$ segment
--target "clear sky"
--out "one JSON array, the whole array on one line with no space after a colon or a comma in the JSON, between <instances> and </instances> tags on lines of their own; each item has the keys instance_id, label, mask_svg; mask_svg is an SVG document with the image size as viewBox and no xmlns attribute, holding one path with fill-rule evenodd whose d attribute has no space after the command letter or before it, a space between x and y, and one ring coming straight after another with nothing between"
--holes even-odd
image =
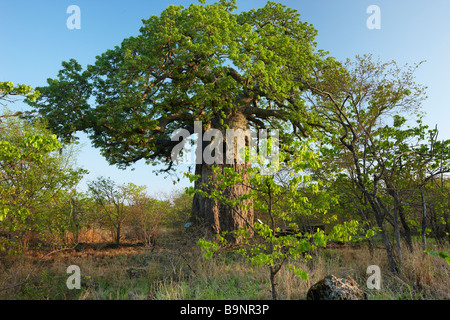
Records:
<instances>
[{"instance_id":1,"label":"clear sky","mask_svg":"<svg viewBox=\"0 0 450 320\"><path fill-rule=\"evenodd\" d=\"M444 0L314 0L279 0L284 4L299 11L302 20L313 24L319 33L317 38L318 46L340 60L353 57L357 54L371 53L385 61L394 60L401 64L425 61L417 73L416 81L428 87L428 98L422 106L426 114L425 122L431 126L438 125L441 138L450 139L450 103L447 95L450 89L450 0ZM10 1L0 0L0 81L29 84L34 87L46 85L46 78L55 78L62 62L74 58L84 66L94 63L96 56L120 43L124 38L138 34L142 19L158 14L171 4L188 6L198 1L162 0L131 0L125 1L81 0L18 0ZM118 183L132 182L138 185L147 185L149 193L155 195L181 189L189 184L185 179L173 186L172 180L154 176L153 167L138 162L132 170L120 170L113 166L109 166L96 149L92 149L88 140L81 136L84 146L78 158L78 164L90 172L79 186L85 190L85 182L100 176L110 177ZM70 5L77 5L81 11L81 29L68 29L66 21L72 15L66 11ZM380 29L369 29L365 23L373 13L367 13L367 8L374 4L380 8ZM239 11L262 7L267 1L237 0ZM8 108L15 110L28 109L20 101Z\"/></svg>"}]
</instances>

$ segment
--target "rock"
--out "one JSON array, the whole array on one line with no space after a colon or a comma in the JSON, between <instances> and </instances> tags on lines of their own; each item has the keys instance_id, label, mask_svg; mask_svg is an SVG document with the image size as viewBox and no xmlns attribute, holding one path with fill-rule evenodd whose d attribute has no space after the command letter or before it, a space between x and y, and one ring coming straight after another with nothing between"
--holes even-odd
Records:
<instances>
[{"instance_id":1,"label":"rock","mask_svg":"<svg viewBox=\"0 0 450 320\"><path fill-rule=\"evenodd\" d=\"M338 278L331 274L330 274L310 287L307 293L307 300L361 300L366 299L366 295L359 287L357 283L353 279L349 277L343 278Z\"/></svg>"}]
</instances>

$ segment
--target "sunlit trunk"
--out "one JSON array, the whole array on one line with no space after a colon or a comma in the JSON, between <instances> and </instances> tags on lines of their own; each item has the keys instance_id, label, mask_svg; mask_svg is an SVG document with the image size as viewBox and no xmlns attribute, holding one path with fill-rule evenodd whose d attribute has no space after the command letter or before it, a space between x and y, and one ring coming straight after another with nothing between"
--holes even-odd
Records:
<instances>
[{"instance_id":1,"label":"sunlit trunk","mask_svg":"<svg viewBox=\"0 0 450 320\"><path fill-rule=\"evenodd\" d=\"M253 227L254 216L253 207L245 210L240 206L231 206L212 199L195 194L193 201L192 217L199 225L201 222L212 235L228 231L235 231L244 226ZM248 163L241 164L237 161L226 161L226 135L225 130L221 130L223 133L224 144L223 151L223 162L218 164L206 164L203 158L202 164L196 164L196 169L195 174L200 176L200 179L195 182L195 189L202 188L210 193L217 188L217 175L212 171L212 166L216 165L220 168L219 173L226 167L231 167L243 177L244 181L248 181L248 174L244 171L252 164ZM250 191L248 183L228 187L223 191L223 195L228 199L237 199ZM230 129L247 129L248 125L247 121L241 113L228 118L226 122ZM230 233L226 237L229 242L234 243L239 243L241 239L237 238ZM205 141L203 145L203 151L206 145L210 141ZM238 154L234 153L235 160ZM248 201L241 203L244 204L248 203Z\"/></svg>"}]
</instances>

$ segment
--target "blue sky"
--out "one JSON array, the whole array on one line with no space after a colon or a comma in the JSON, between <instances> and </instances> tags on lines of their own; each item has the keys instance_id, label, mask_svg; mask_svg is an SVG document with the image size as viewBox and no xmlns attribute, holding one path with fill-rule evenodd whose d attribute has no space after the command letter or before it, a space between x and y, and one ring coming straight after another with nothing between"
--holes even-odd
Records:
<instances>
[{"instance_id":1,"label":"blue sky","mask_svg":"<svg viewBox=\"0 0 450 320\"><path fill-rule=\"evenodd\" d=\"M425 122L431 126L438 125L441 138L450 139L450 103L447 96L450 86L450 1L446 0L385 0L381 1L369 0L284 0L280 2L299 11L302 20L313 24L319 33L317 38L318 46L340 60L353 57L357 54L371 53L385 61L394 60L401 64L426 61L418 71L416 81L428 87L428 98L422 105L426 114ZM26 0L0 1L0 81L9 81L28 84L35 87L45 85L48 77L54 78L61 67L61 62L74 58L84 66L95 62L95 56L121 43L124 38L138 34L142 19L159 13L171 4L188 6L196 1L137 0L119 1L93 0L87 1L44 0L40 1ZM185 179L173 186L172 180L154 176L152 167L139 162L133 170L120 170L113 166L109 166L96 149L92 149L88 140L81 137L84 146L78 158L78 164L90 172L79 186L85 190L85 181L101 176L110 177L118 183L132 182L139 185L147 185L149 193L155 195L181 189L189 184ZM70 15L66 12L69 5L77 5L81 11L81 29L68 30L66 23ZM378 5L381 13L381 29L368 29L365 23L370 16L366 11L370 5ZM262 7L267 1L237 0L239 11ZM24 104L18 102L8 108L15 110L27 109Z\"/></svg>"}]
</instances>

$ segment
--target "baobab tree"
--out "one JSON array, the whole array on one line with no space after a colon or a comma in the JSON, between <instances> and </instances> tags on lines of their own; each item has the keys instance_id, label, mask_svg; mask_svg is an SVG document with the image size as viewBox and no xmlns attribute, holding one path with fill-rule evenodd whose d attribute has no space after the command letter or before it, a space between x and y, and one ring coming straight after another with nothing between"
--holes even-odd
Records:
<instances>
[{"instance_id":1,"label":"baobab tree","mask_svg":"<svg viewBox=\"0 0 450 320\"><path fill-rule=\"evenodd\" d=\"M48 86L37 88L41 94L37 101L29 104L46 117L52 130L62 139L72 139L76 132L85 132L109 163L124 169L140 160L166 165L162 171L171 172L175 167L170 151L179 142L170 139L177 129L185 129L194 135L194 121L201 121L203 131L210 129L280 129L280 142L307 135L313 125L319 123L313 113L307 112L302 94L308 88L307 81L314 81L322 69L337 62L324 52L316 49L315 37L318 33L310 23L301 22L298 11L270 1L263 8L237 13L235 0L222 0L213 4L192 4L187 8L171 5L158 16L154 15L144 21L138 35L124 39L121 44L96 57L96 62L84 68L74 59L63 63L56 79L47 79ZM246 224L253 225L253 209L232 208L196 195L193 201L193 215L205 221L214 233L236 229ZM195 173L201 176L199 182L213 178L210 163L196 163ZM249 163L235 163L217 164L232 167L243 174ZM230 188L227 192L236 198L249 191L244 188ZM204 140L202 144L202 151L212 142Z\"/></svg>"}]
</instances>

